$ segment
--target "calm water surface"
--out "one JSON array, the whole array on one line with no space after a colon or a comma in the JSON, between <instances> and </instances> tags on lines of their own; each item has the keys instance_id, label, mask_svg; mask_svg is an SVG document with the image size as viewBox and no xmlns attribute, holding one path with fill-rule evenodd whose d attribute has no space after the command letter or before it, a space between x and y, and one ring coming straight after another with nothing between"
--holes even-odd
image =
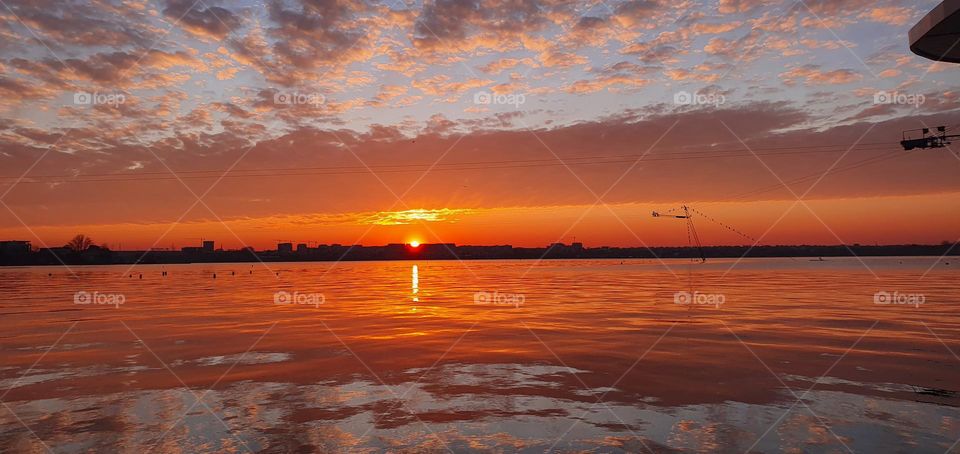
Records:
<instances>
[{"instance_id":1,"label":"calm water surface","mask_svg":"<svg viewBox=\"0 0 960 454\"><path fill-rule=\"evenodd\" d=\"M547 452L948 452L960 436L960 261L925 258L867 258L815 261L780 259L719 260L697 266L685 261L521 261L222 264L121 267L33 268L0 268L0 452ZM889 295L913 304L875 304ZM76 300L114 302L122 294L122 304L75 304ZM487 304L494 291L502 304Z\"/></svg>"}]
</instances>

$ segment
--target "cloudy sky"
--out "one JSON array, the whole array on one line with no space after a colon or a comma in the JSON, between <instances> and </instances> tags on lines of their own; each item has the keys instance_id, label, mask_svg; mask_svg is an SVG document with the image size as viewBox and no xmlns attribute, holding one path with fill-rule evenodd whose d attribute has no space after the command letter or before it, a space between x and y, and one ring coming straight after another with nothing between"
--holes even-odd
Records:
<instances>
[{"instance_id":1,"label":"cloudy sky","mask_svg":"<svg viewBox=\"0 0 960 454\"><path fill-rule=\"evenodd\" d=\"M703 241L712 244L953 242L960 232L960 159L953 149L899 152L902 130L960 123L958 66L928 61L909 52L906 33L937 1L810 0L793 2L754 0L684 1L442 0L425 2L341 0L234 1L188 0L79 2L59 0L3 0L0 17L0 237L57 246L79 231L115 248L180 247L208 237L227 247L272 247L276 240L377 244L408 241L533 245L574 239L597 245L681 245L687 242L684 226L649 214L687 204L743 233L744 237L702 218Z\"/></svg>"}]
</instances>

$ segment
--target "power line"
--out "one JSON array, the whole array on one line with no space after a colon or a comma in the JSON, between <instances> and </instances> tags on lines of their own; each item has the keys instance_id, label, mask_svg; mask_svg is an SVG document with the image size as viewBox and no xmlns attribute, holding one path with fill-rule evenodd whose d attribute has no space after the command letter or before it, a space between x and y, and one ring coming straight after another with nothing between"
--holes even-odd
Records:
<instances>
[{"instance_id":1,"label":"power line","mask_svg":"<svg viewBox=\"0 0 960 454\"><path fill-rule=\"evenodd\" d=\"M823 153L845 152L850 149L812 149L820 147L808 146L806 147L791 147L769 148L765 150L782 150L765 153L745 153L741 150L692 151L667 153L654 157L642 154L615 155L522 160L487 161L429 164L399 164L393 165L306 167L262 169L235 169L222 177L229 178L298 176L364 174L372 171L376 173L399 173L423 171L460 171L561 166L600 165L639 162L653 162L750 157L794 156ZM221 178L222 170L185 170L169 175L170 172L139 172L122 174L118 173L70 175L43 175L22 178L20 184L42 183L153 181L188 179ZM861 148L857 151L879 151L879 148ZM8 185L14 182L0 182L0 185ZM21 177L0 177L13 180ZM798 149L801 151L782 151L789 149Z\"/></svg>"},{"instance_id":2,"label":"power line","mask_svg":"<svg viewBox=\"0 0 960 454\"><path fill-rule=\"evenodd\" d=\"M826 171L814 173L799 177L779 183L749 191L744 193L733 196L728 200L736 200L781 188L808 180L819 178L823 176L844 172L872 164L907 155L898 150L893 152L878 156L872 157Z\"/></svg>"},{"instance_id":3,"label":"power line","mask_svg":"<svg viewBox=\"0 0 960 454\"><path fill-rule=\"evenodd\" d=\"M710 206L745 199L756 195L781 189L802 182L852 170L885 161L902 157L907 155L898 150L878 156L875 156L822 172L818 172L798 177L771 185L765 186L745 192L733 195L721 200L712 201L698 204L699 207ZM663 215L676 210L676 208L663 212Z\"/></svg>"}]
</instances>

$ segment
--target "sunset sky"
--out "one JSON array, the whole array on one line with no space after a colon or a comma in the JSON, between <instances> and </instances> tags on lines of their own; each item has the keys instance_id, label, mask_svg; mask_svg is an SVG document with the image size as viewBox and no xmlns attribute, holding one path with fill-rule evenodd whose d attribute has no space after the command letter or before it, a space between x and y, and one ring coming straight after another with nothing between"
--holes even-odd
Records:
<instances>
[{"instance_id":1,"label":"sunset sky","mask_svg":"<svg viewBox=\"0 0 960 454\"><path fill-rule=\"evenodd\" d=\"M904 152L898 144L903 129L960 125L960 66L932 62L910 53L906 31L939 1L809 0L789 3L757 0L681 1L444 0L423 2L340 0L236 1L196 0L81 2L57 0L3 0L0 34L0 239L27 239L39 246L59 246L78 232L123 249L193 245L205 237L226 248L273 248L277 240L370 245L409 241L536 246L575 239L589 246L686 245L684 223L649 215L687 204L765 244L938 243L960 237L960 148ZM750 244L750 240L700 218L700 236L705 244Z\"/></svg>"}]
</instances>

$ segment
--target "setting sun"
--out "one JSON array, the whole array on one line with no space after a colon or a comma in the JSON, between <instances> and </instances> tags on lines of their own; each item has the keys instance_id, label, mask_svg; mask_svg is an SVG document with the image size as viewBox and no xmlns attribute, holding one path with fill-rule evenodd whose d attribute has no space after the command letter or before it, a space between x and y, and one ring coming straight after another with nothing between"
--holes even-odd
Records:
<instances>
[{"instance_id":1,"label":"setting sun","mask_svg":"<svg viewBox=\"0 0 960 454\"><path fill-rule=\"evenodd\" d=\"M604 452L960 452L960 21L960 0L0 0L0 327L0 453L297 451Z\"/></svg>"}]
</instances>

